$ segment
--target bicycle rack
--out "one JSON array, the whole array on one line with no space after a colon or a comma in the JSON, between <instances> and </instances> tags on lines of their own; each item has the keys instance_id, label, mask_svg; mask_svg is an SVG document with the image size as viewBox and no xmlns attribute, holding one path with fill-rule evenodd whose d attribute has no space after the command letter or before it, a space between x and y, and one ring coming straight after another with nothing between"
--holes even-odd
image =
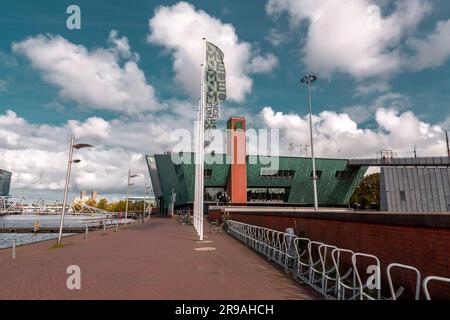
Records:
<instances>
[{"instance_id":1,"label":"bicycle rack","mask_svg":"<svg viewBox=\"0 0 450 320\"><path fill-rule=\"evenodd\" d=\"M295 279L301 283L307 284L322 294L328 299L347 300L383 300L381 293L381 264L379 258L373 255L362 253L356 253L351 250L341 248L305 238L298 237L293 234L247 224L227 219L227 232L251 248L267 257L268 260L273 261L285 268L286 271L292 271ZM396 300L405 292L402 286L395 292L390 270L396 268L416 272L416 286L415 299L420 300L420 290L421 276L419 270L412 266L392 262L386 269L387 278L391 297L387 300ZM358 265L358 258L365 258L374 261L376 281L377 286L373 289L375 294L370 295L368 281L363 282ZM426 299L431 300L427 286L430 281L441 281L450 283L450 278L431 276L423 280L422 285ZM349 290L351 295L346 297ZM331 257L332 264L328 263Z\"/></svg>"},{"instance_id":2,"label":"bicycle rack","mask_svg":"<svg viewBox=\"0 0 450 320\"><path fill-rule=\"evenodd\" d=\"M297 258L296 269L296 276L301 282L306 283L310 283L310 257L309 252L310 244L311 240L306 238L301 238L297 237L294 241L294 245ZM299 245L301 243L305 244L304 249Z\"/></svg>"},{"instance_id":3,"label":"bicycle rack","mask_svg":"<svg viewBox=\"0 0 450 320\"><path fill-rule=\"evenodd\" d=\"M412 266L396 263L392 263L387 266L386 272L392 300L396 300L402 295L404 291L404 287L400 287L396 293L394 290L394 288L391 275L391 269L394 268L398 268L410 270L414 271L416 274L416 283L415 296L415 300L420 300L420 296L421 276L420 271L416 268Z\"/></svg>"},{"instance_id":4,"label":"bicycle rack","mask_svg":"<svg viewBox=\"0 0 450 320\"><path fill-rule=\"evenodd\" d=\"M450 283L450 278L447 278L435 276L427 276L423 281L422 285L424 292L426 300L431 300L431 297L429 293L428 285L430 281L434 281L445 282Z\"/></svg>"},{"instance_id":5,"label":"bicycle rack","mask_svg":"<svg viewBox=\"0 0 450 320\"><path fill-rule=\"evenodd\" d=\"M309 278L311 286L318 291L323 294L321 287L322 278L321 276L323 272L322 267L320 254L318 249L324 244L316 241L310 241L308 245L308 250L310 265L310 273ZM316 279L316 274L320 275L320 278Z\"/></svg>"},{"instance_id":6,"label":"bicycle rack","mask_svg":"<svg viewBox=\"0 0 450 320\"><path fill-rule=\"evenodd\" d=\"M379 259L376 256L368 254L360 253L355 253L352 257L352 262L355 272L359 287L359 292L360 300L364 300L365 297L369 300L380 300L381 298L381 286L380 288L381 280L381 268ZM364 257L375 260L376 262L376 281L378 285L378 288L375 288L376 292L376 298L373 297L368 294L363 290L368 287L366 282L365 286L362 282L360 274L357 267L357 257Z\"/></svg>"},{"instance_id":7,"label":"bicycle rack","mask_svg":"<svg viewBox=\"0 0 450 320\"><path fill-rule=\"evenodd\" d=\"M322 282L321 284L322 288L322 292L325 296L327 298L333 299L337 299L338 294L337 290L339 289L337 284L338 280L337 275L336 268L333 263L331 266L328 262L334 249L338 247L324 244L318 247L318 249L321 263L322 267ZM335 285L329 288L328 285L329 282L333 282ZM333 273L335 274L333 277Z\"/></svg>"},{"instance_id":8,"label":"bicycle rack","mask_svg":"<svg viewBox=\"0 0 450 320\"><path fill-rule=\"evenodd\" d=\"M332 257L333 263L335 267L337 275L338 295L338 300L345 300L346 290L350 291L352 292L352 296L346 300L354 300L358 297L360 288L356 284L356 273L351 262L352 258L355 253L351 250L337 248L332 251ZM345 254L350 255L349 259L350 265L346 272L341 273L341 257ZM347 283L351 280L351 284Z\"/></svg>"}]
</instances>

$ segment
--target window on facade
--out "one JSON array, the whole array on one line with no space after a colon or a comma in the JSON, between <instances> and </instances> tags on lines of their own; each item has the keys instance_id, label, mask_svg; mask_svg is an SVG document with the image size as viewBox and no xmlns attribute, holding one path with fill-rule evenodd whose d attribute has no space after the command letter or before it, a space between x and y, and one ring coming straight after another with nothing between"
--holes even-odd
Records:
<instances>
[{"instance_id":1,"label":"window on facade","mask_svg":"<svg viewBox=\"0 0 450 320\"><path fill-rule=\"evenodd\" d=\"M247 200L250 202L276 202L281 203L288 202L289 194L290 192L290 188L247 188Z\"/></svg>"},{"instance_id":2,"label":"window on facade","mask_svg":"<svg viewBox=\"0 0 450 320\"><path fill-rule=\"evenodd\" d=\"M337 179L348 180L350 179L352 175L352 171L336 171L336 175L335 176Z\"/></svg>"},{"instance_id":3,"label":"window on facade","mask_svg":"<svg viewBox=\"0 0 450 320\"><path fill-rule=\"evenodd\" d=\"M221 187L208 187L204 189L204 201L215 202L219 201L218 197L219 197L220 194L224 192L225 189Z\"/></svg>"},{"instance_id":4,"label":"window on facade","mask_svg":"<svg viewBox=\"0 0 450 320\"><path fill-rule=\"evenodd\" d=\"M319 178L320 180L322 173L322 171L320 170L316 170L316 174L317 178ZM310 176L312 179L313 175L313 171L312 170Z\"/></svg>"},{"instance_id":5,"label":"window on facade","mask_svg":"<svg viewBox=\"0 0 450 320\"><path fill-rule=\"evenodd\" d=\"M295 171L291 170L273 170L265 168L262 168L260 173L260 177L261 176L265 178L278 178L291 179L294 177L295 173Z\"/></svg>"},{"instance_id":6,"label":"window on facade","mask_svg":"<svg viewBox=\"0 0 450 320\"><path fill-rule=\"evenodd\" d=\"M405 191L401 190L400 193L400 200L402 201L406 201L406 195Z\"/></svg>"},{"instance_id":7,"label":"window on facade","mask_svg":"<svg viewBox=\"0 0 450 320\"><path fill-rule=\"evenodd\" d=\"M204 177L207 178L211 178L212 176L212 169L205 169L204 172Z\"/></svg>"}]
</instances>

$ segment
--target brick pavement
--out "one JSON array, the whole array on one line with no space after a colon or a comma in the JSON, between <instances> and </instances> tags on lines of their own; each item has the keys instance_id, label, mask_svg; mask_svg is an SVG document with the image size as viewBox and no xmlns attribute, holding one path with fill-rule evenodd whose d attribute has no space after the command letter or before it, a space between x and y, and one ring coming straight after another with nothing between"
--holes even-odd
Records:
<instances>
[{"instance_id":1,"label":"brick pavement","mask_svg":"<svg viewBox=\"0 0 450 320\"><path fill-rule=\"evenodd\" d=\"M16 260L11 259L11 249L0 250L0 299L168 299L172 300L185 299L221 299L225 300L244 299L282 300L287 299L315 299L319 297L307 287L300 286L284 274L281 270L228 235L223 233L211 234L206 230L206 240L211 243L198 243L194 241L195 235L192 227L180 225L170 219L154 218L145 223L114 232L110 229L107 235L102 235L101 231L92 232L86 242L83 235L64 238L64 248L52 249L55 240L18 247ZM81 290L67 290L66 285L66 268L70 265L78 265L81 269ZM214 247L215 251L196 251L195 248Z\"/></svg>"}]
</instances>

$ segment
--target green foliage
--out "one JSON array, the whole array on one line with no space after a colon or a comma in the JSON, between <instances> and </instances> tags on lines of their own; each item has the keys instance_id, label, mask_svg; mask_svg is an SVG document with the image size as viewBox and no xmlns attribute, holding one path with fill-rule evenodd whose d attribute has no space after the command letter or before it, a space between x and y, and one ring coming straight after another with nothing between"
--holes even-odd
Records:
<instances>
[{"instance_id":1,"label":"green foliage","mask_svg":"<svg viewBox=\"0 0 450 320\"><path fill-rule=\"evenodd\" d=\"M108 203L107 199L103 198L97 203L97 208L104 210L106 210Z\"/></svg>"},{"instance_id":2,"label":"green foliage","mask_svg":"<svg viewBox=\"0 0 450 320\"><path fill-rule=\"evenodd\" d=\"M86 205L93 207L97 207L97 202L95 200L91 199L87 200L86 203L85 201Z\"/></svg>"},{"instance_id":3,"label":"green foliage","mask_svg":"<svg viewBox=\"0 0 450 320\"><path fill-rule=\"evenodd\" d=\"M378 210L380 207L380 174L376 173L365 177L361 183L356 189L350 200L352 207L356 204L360 205L359 209L374 209L375 206Z\"/></svg>"},{"instance_id":4,"label":"green foliage","mask_svg":"<svg viewBox=\"0 0 450 320\"><path fill-rule=\"evenodd\" d=\"M121 200L117 202L108 202L107 199L103 198L97 203L93 200L89 200L85 203L87 204L94 207L111 212L125 212L126 210L126 200ZM143 211L144 207L144 201L129 201L128 208L128 212L139 211L137 212Z\"/></svg>"}]
</instances>

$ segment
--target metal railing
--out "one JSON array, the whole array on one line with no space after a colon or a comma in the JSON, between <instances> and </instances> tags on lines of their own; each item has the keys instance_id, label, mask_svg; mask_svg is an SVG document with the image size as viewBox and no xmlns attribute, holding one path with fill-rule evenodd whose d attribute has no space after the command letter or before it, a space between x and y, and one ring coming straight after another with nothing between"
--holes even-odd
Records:
<instances>
[{"instance_id":1,"label":"metal railing","mask_svg":"<svg viewBox=\"0 0 450 320\"><path fill-rule=\"evenodd\" d=\"M345 300L398 300L405 292L405 288L401 286L395 291L391 270L395 268L404 272L415 272L416 282L414 298L420 300L421 284L421 275L419 270L412 266L396 263L389 264L386 269L386 279L389 287L388 296L382 296L382 276L380 260L376 256L340 248L320 242L314 241L304 237L298 237L292 232L283 232L227 219L227 232L231 235L256 251L266 256L268 260L272 261L284 268L286 272L291 273L297 281L310 286L323 295L326 299ZM450 278L430 276L424 279L422 287L426 300L431 300L427 284L431 281L450 282ZM369 273L364 267L370 266L373 273ZM372 275L367 279L363 279L363 275Z\"/></svg>"}]
</instances>

